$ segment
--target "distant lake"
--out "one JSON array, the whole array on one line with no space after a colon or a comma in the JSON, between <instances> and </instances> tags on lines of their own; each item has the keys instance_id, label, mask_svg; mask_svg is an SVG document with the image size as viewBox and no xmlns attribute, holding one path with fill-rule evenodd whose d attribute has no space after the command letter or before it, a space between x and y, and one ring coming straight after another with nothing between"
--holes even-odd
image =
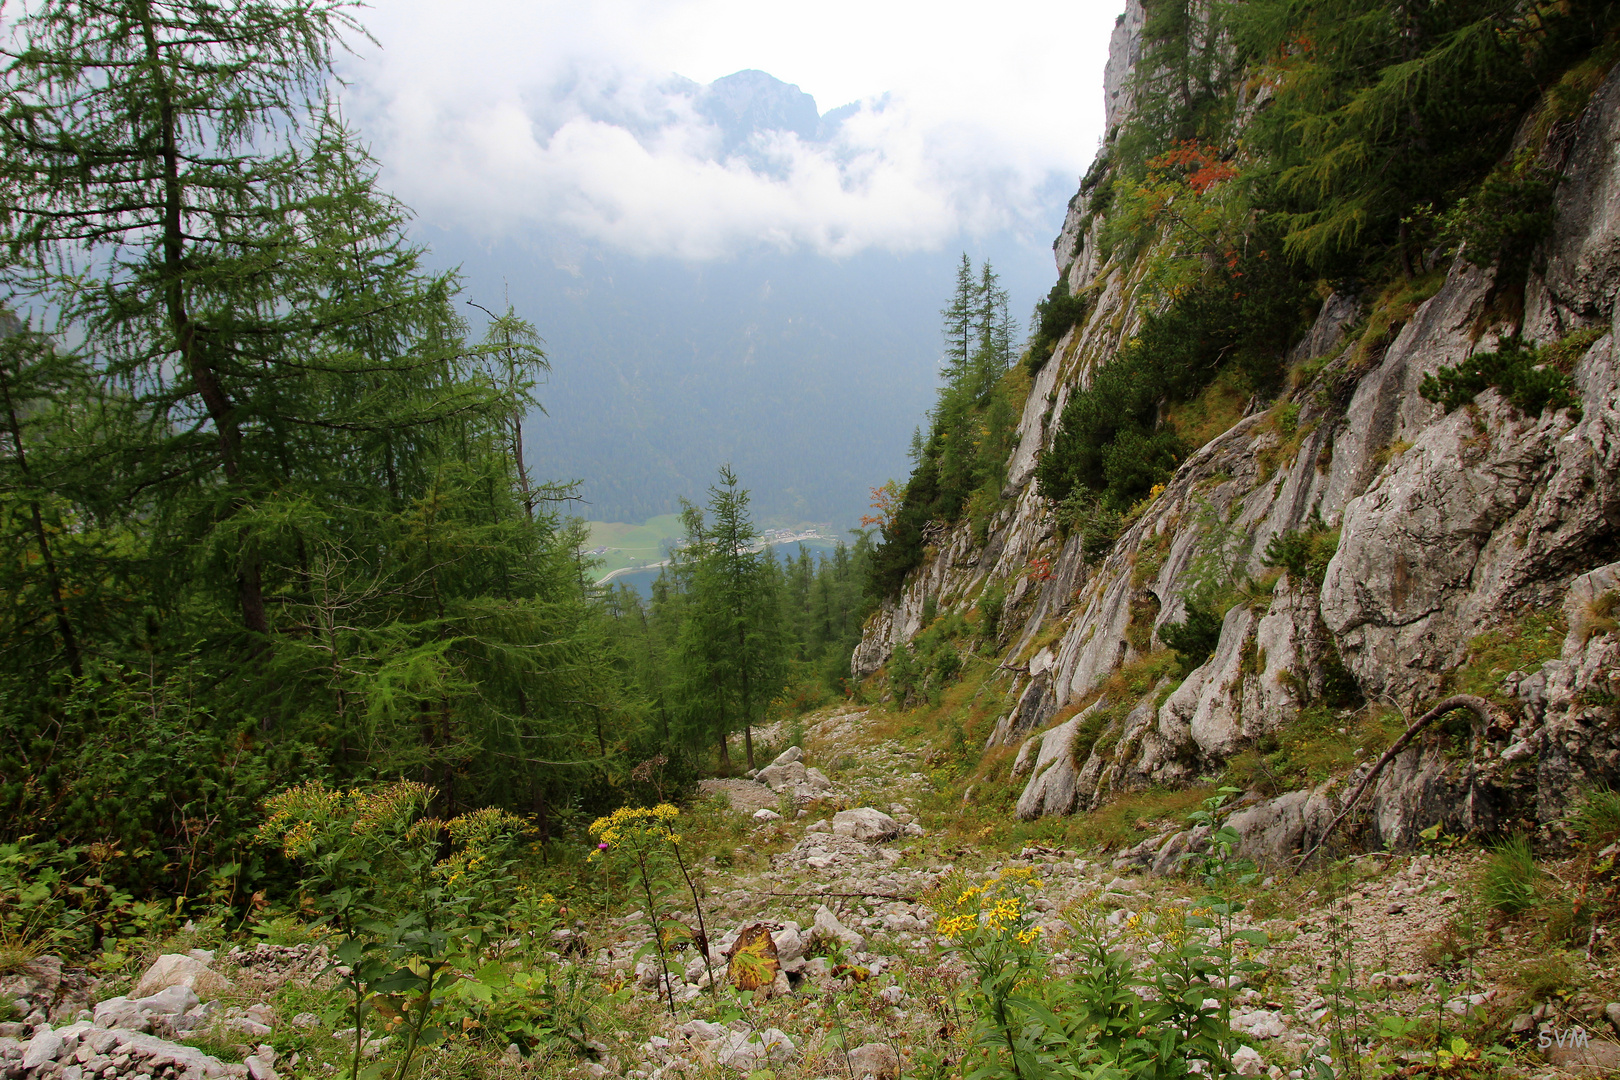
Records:
<instances>
[{"instance_id":1,"label":"distant lake","mask_svg":"<svg viewBox=\"0 0 1620 1080\"><path fill-rule=\"evenodd\" d=\"M779 561L798 558L798 551L801 546L811 554L813 560L819 561L819 557L824 554L830 556L836 548L837 541L814 539L771 548ZM621 582L627 584L645 599L650 598L652 585L663 571L661 567L621 574L608 583L615 587Z\"/></svg>"}]
</instances>

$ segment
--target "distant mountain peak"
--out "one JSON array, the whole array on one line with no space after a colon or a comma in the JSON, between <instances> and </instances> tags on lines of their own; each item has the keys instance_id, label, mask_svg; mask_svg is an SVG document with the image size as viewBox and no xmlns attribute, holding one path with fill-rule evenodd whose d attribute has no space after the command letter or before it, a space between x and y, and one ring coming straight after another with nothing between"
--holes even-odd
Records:
<instances>
[{"instance_id":1,"label":"distant mountain peak","mask_svg":"<svg viewBox=\"0 0 1620 1080\"><path fill-rule=\"evenodd\" d=\"M695 110L716 125L722 133L722 156L745 155L754 136L766 133L793 133L806 142L824 142L831 138L845 119L859 110L860 105L852 103L820 114L813 96L761 70L745 69L717 79L696 91Z\"/></svg>"}]
</instances>

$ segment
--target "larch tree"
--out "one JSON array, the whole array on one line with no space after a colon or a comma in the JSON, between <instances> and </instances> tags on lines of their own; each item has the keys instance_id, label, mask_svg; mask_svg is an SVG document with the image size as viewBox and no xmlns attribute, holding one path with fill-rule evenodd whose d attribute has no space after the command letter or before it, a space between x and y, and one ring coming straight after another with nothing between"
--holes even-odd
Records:
<instances>
[{"instance_id":1,"label":"larch tree","mask_svg":"<svg viewBox=\"0 0 1620 1080\"><path fill-rule=\"evenodd\" d=\"M224 747L238 747L261 776L414 774L439 788L445 809L494 803L537 813L603 793L645 718L611 663L603 607L580 585L579 534L555 510L567 488L536 482L523 456L521 420L539 408L531 393L545 360L533 328L508 310L475 346L454 306L456 278L428 272L405 230L409 212L376 185L376 167L324 97L342 35L359 32L347 4L325 0L44 0L22 11L0 56L0 280L13 310L61 320L50 336L14 333L4 344L4 390L15 406L0 422L0 541L26 609L0 623L0 712L23 736L0 748L0 775L51 776L50 786L0 785L4 822L50 821L62 836L117 837L169 865L195 811L185 798L257 798L250 786L218 777ZM159 813L141 789L151 778L107 777L104 748L136 731L172 739L172 748L132 747L129 762L171 752L175 777L211 777ZM54 669L69 686L37 690L41 668ZM51 353L49 340L73 342L75 353ZM131 721L143 699L151 722Z\"/></svg>"}]
</instances>

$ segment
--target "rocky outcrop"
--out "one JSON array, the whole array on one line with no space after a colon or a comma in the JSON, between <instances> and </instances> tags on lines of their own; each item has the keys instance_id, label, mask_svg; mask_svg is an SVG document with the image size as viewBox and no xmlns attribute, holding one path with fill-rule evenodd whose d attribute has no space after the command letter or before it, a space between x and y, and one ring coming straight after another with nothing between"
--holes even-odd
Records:
<instances>
[{"instance_id":1,"label":"rocky outcrop","mask_svg":"<svg viewBox=\"0 0 1620 1080\"><path fill-rule=\"evenodd\" d=\"M1343 512L1343 536L1321 593L1321 612L1345 659L1370 695L1387 695L1408 705L1435 691L1440 674L1461 662L1467 641L1498 614L1528 604L1554 603L1559 585L1612 551L1620 516L1620 380L1609 335L1592 346L1573 370L1586 410L1578 421L1562 410L1526 419L1491 389L1480 395L1474 408L1444 415L1418 398L1429 422L1399 424L1395 437L1411 443ZM1415 393L1415 383L1445 358L1447 350L1396 349L1384 363L1405 368L1399 377Z\"/></svg>"},{"instance_id":2,"label":"rocky outcrop","mask_svg":"<svg viewBox=\"0 0 1620 1080\"><path fill-rule=\"evenodd\" d=\"M1016 806L1017 816L1025 820L1048 814L1067 814L1075 808L1078 792L1078 768L1075 762L1076 736L1089 717L1102 702L1086 711L1038 736L1033 737L1023 745L1013 770L1014 777L1030 774L1030 779Z\"/></svg>"},{"instance_id":3,"label":"rocky outcrop","mask_svg":"<svg viewBox=\"0 0 1620 1080\"><path fill-rule=\"evenodd\" d=\"M1357 814L1365 842L1408 845L1425 828L1487 829L1556 816L1579 784L1620 775L1613 619L1601 613L1608 565L1620 554L1620 350L1615 349L1615 298L1620 289L1620 72L1595 92L1584 115L1556 133L1546 154L1565 176L1556 189L1556 228L1532 264L1521 327L1499 319L1494 273L1457 260L1437 292L1378 341L1348 341L1368 303L1352 295L1331 295L1291 355L1297 382L1278 402L1251 401L1240 418L1191 456L1128 524L1109 552L1087 558L1077 536L1064 536L1032 476L1066 403L1140 326L1148 296L1133 265L1104 257L1085 193L1073 200L1054 253L1071 290L1088 295L1088 317L1065 335L1033 381L1008 469L1005 503L981 542L965 524L941 531L900 594L870 620L852 668L865 679L921 629L924 611L971 610L992 583L1002 600L1002 662L991 688L1004 702L985 747L1019 746L1020 816L1085 811L1116 792L1190 781L1287 726L1336 680L1413 715L1468 663L1472 641L1505 621L1567 605L1571 637L1562 656L1533 672L1502 672L1501 699L1521 702L1516 728L1480 732L1461 748L1420 740L1380 775ZM1568 359L1582 408L1525 416L1493 389L1450 413L1418 394L1424 378L1518 331L1542 346L1584 329L1585 351ZM1184 594L1216 534L1229 540L1233 577L1264 583L1226 612L1215 652L1185 678L1112 705L1097 700L1107 682L1160 647L1159 630L1186 617ZM1242 809L1254 853L1280 859L1313 841L1346 787L1332 783ZM1269 575L1264 553L1274 537L1309 529L1338 540L1324 573ZM1128 73L1141 48L1141 6L1133 0L1116 28L1106 86L1111 125L1130 109Z\"/></svg>"},{"instance_id":4,"label":"rocky outcrop","mask_svg":"<svg viewBox=\"0 0 1620 1080\"><path fill-rule=\"evenodd\" d=\"M1105 128L1112 130L1130 112L1131 102L1130 76L1140 56L1145 11L1140 0L1128 0L1125 11L1117 18L1110 42L1109 57L1104 73Z\"/></svg>"}]
</instances>

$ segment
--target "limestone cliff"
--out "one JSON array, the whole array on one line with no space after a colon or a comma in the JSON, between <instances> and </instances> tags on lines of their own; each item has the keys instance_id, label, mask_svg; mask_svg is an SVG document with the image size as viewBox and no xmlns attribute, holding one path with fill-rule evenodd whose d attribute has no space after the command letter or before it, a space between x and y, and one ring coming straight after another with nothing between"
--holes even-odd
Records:
<instances>
[{"instance_id":1,"label":"limestone cliff","mask_svg":"<svg viewBox=\"0 0 1620 1080\"><path fill-rule=\"evenodd\" d=\"M1607 617L1620 569L1620 359L1614 342L1620 275L1620 74L1611 74L1542 154L1558 173L1555 227L1533 261L1522 315L1510 313L1530 343L1576 342L1570 368L1582 408L1524 416L1493 389L1452 412L1418 394L1424 378L1507 336L1514 327L1495 313L1493 272L1457 260L1438 289L1379 343L1366 340L1367 297L1332 294L1290 357L1296 382L1276 400L1251 400L1240 419L1189 456L1103 555L1087 565L1079 535L1065 537L1033 474L1070 397L1135 334L1151 301L1129 261L1099 255L1102 218L1087 213L1085 192L1074 199L1054 252L1071 292L1090 296L1088 313L1034 377L1009 465L1004 505L980 544L966 523L941 530L901 593L870 619L852 667L866 678L921 629L925 609L969 611L991 583L1004 589L1001 689L1009 705L985 748L1021 745L1014 773L1029 777L1017 810L1023 817L1088 810L1118 791L1193 781L1287 724L1347 670L1366 701L1394 703L1411 716L1440 695L1481 633L1528 612L1564 611L1568 632L1561 655L1537 670L1492 673L1519 711L1456 747L1417 743L1379 777L1367 806L1367 842L1403 845L1437 821L1456 832L1554 819L1578 782L1620 779L1620 637ZM1186 616L1184 596L1212 514L1240 536L1241 571L1260 579L1271 538L1310 529L1338 532L1337 549L1320 575L1284 573L1269 590L1227 609L1213 654L1177 684L1168 678L1094 699L1108 681L1160 646L1159 631ZM1243 820L1255 852L1285 856L1322 832L1351 776L1249 806ZM1130 109L1129 69L1140 53L1141 7L1133 0L1114 34L1106 91L1111 127ZM1173 838L1159 837L1129 857L1151 864Z\"/></svg>"}]
</instances>

